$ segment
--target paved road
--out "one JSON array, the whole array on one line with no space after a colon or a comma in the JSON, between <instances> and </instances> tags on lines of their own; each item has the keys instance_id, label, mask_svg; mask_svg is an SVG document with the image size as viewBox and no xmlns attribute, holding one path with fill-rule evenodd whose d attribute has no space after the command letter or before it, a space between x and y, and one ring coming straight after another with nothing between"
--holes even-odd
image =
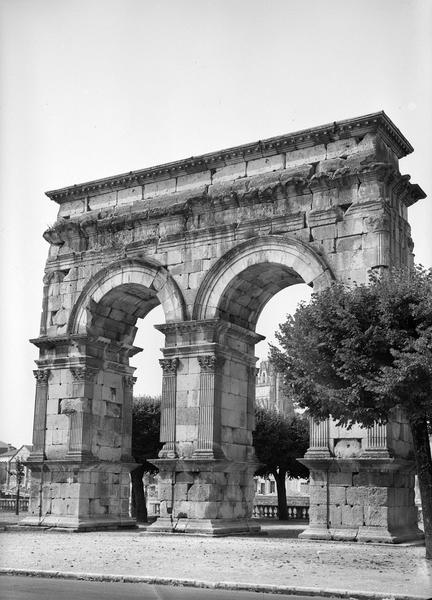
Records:
<instances>
[{"instance_id":1,"label":"paved road","mask_svg":"<svg viewBox=\"0 0 432 600\"><path fill-rule=\"evenodd\" d=\"M252 592L216 590L197 588L176 587L144 584L140 583L112 583L55 579L19 576L11 576L1 575L0 580L0 600L7 600L138 600L269 600L275 598L282 600L320 600L320 597L293 596L264 594Z\"/></svg>"}]
</instances>

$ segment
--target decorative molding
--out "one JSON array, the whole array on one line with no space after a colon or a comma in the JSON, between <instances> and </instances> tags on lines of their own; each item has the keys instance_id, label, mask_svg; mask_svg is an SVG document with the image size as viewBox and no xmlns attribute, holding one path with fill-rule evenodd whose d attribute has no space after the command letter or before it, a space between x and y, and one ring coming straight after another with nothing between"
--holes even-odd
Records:
<instances>
[{"instance_id":1,"label":"decorative molding","mask_svg":"<svg viewBox=\"0 0 432 600\"><path fill-rule=\"evenodd\" d=\"M34 377L36 378L37 384L41 385L49 383L48 382L49 377L50 373L50 370L46 369L45 370L39 369L37 370L33 370Z\"/></svg>"},{"instance_id":2,"label":"decorative molding","mask_svg":"<svg viewBox=\"0 0 432 600\"><path fill-rule=\"evenodd\" d=\"M178 358L170 358L166 359L159 359L159 362L162 368L164 377L165 376L170 375L175 375L177 371L179 360Z\"/></svg>"},{"instance_id":3,"label":"decorative molding","mask_svg":"<svg viewBox=\"0 0 432 600\"><path fill-rule=\"evenodd\" d=\"M74 367L70 367L74 382L92 382L98 374L99 370L95 368L86 366L78 366Z\"/></svg>"},{"instance_id":4,"label":"decorative molding","mask_svg":"<svg viewBox=\"0 0 432 600\"><path fill-rule=\"evenodd\" d=\"M276 154L309 147L319 144L356 136L362 136L369 132L377 133L382 136L395 153L399 159L413 151L413 147L383 111L346 120L340 121L279 136L195 157L144 169L84 183L46 192L49 198L60 204L75 198L84 198L90 195L95 195L141 185L152 182L175 178L182 175L200 172L257 158L271 156Z\"/></svg>"}]
</instances>

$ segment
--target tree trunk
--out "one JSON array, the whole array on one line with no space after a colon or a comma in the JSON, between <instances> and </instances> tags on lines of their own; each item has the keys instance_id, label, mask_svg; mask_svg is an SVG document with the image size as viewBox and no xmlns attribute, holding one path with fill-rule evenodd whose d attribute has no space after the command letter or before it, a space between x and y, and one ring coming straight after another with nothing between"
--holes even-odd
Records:
<instances>
[{"instance_id":1,"label":"tree trunk","mask_svg":"<svg viewBox=\"0 0 432 600\"><path fill-rule=\"evenodd\" d=\"M432 462L430 445L426 418L419 419L409 419L412 436L421 500L424 528L426 552L426 558L432 561Z\"/></svg>"},{"instance_id":2,"label":"tree trunk","mask_svg":"<svg viewBox=\"0 0 432 600\"><path fill-rule=\"evenodd\" d=\"M272 472L276 482L277 493L278 499L278 515L279 520L288 520L287 500L286 493L285 481L286 477L286 470L279 468L279 471L276 470Z\"/></svg>"},{"instance_id":3,"label":"tree trunk","mask_svg":"<svg viewBox=\"0 0 432 600\"><path fill-rule=\"evenodd\" d=\"M20 491L20 487L18 484L16 495L16 512L15 510L16 515L19 515L19 509Z\"/></svg>"},{"instance_id":4,"label":"tree trunk","mask_svg":"<svg viewBox=\"0 0 432 600\"><path fill-rule=\"evenodd\" d=\"M132 516L136 518L137 522L147 522L148 519L147 514L146 500L144 491L143 480L142 480L145 470L144 465L140 465L131 472L132 490Z\"/></svg>"}]
</instances>

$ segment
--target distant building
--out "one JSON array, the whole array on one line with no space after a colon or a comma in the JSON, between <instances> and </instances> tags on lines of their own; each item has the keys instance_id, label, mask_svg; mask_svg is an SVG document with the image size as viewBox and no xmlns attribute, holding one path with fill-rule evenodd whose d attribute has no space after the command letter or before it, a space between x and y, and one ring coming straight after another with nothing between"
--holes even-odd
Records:
<instances>
[{"instance_id":1,"label":"distant building","mask_svg":"<svg viewBox=\"0 0 432 600\"><path fill-rule=\"evenodd\" d=\"M1 441L0 442L0 455L4 454L8 452L16 450L16 448L12 445L9 443L5 443Z\"/></svg>"},{"instance_id":2,"label":"distant building","mask_svg":"<svg viewBox=\"0 0 432 600\"><path fill-rule=\"evenodd\" d=\"M295 411L292 399L284 392L283 385L283 378L282 374L277 372L269 360L264 360L260 362L256 379L256 406L268 409L273 409L290 417L295 416ZM267 478L257 476L254 478L256 495L255 500L257 504L273 497L275 505L277 502L277 497L276 482L271 474ZM291 480L287 478L285 484L287 497L305 497L309 494L306 480Z\"/></svg>"},{"instance_id":3,"label":"distant building","mask_svg":"<svg viewBox=\"0 0 432 600\"><path fill-rule=\"evenodd\" d=\"M11 495L16 493L17 485L15 474L16 462L18 460L25 462L28 458L32 449L32 445L23 445L18 449L14 448L4 453L0 454L0 491L5 495ZM26 495L30 493L31 476L30 469L24 465L24 478L21 484L20 490L22 495Z\"/></svg>"},{"instance_id":4,"label":"distant building","mask_svg":"<svg viewBox=\"0 0 432 600\"><path fill-rule=\"evenodd\" d=\"M288 397L283 388L283 376L275 370L273 366L269 360L262 360L259 365L256 381L256 405L263 408L274 409L288 416L294 416L295 413L292 399Z\"/></svg>"}]
</instances>

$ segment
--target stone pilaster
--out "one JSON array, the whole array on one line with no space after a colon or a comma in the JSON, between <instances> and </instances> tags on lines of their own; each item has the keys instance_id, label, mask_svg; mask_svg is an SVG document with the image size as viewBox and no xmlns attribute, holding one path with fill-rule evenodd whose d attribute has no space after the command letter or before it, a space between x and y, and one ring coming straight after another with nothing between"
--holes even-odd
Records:
<instances>
[{"instance_id":1,"label":"stone pilaster","mask_svg":"<svg viewBox=\"0 0 432 600\"><path fill-rule=\"evenodd\" d=\"M31 455L31 460L43 460L45 457L45 442L46 420L46 416L48 392L48 381L50 373L49 369L39 369L33 371L36 381L35 403L34 416L33 439L33 449Z\"/></svg>"},{"instance_id":2,"label":"stone pilaster","mask_svg":"<svg viewBox=\"0 0 432 600\"><path fill-rule=\"evenodd\" d=\"M197 358L200 368L199 395L199 416L197 446L193 456L195 458L214 459L218 453L216 444L220 446L220 442L216 439L217 431L220 427L220 402L218 401L216 385L215 384L218 371L225 360L215 355L204 355Z\"/></svg>"},{"instance_id":3,"label":"stone pilaster","mask_svg":"<svg viewBox=\"0 0 432 600\"><path fill-rule=\"evenodd\" d=\"M160 441L165 444L159 453L159 458L174 458L177 456L175 444L176 442L176 383L178 362L178 358L167 358L159 361L163 371L161 409L161 420Z\"/></svg>"},{"instance_id":4,"label":"stone pilaster","mask_svg":"<svg viewBox=\"0 0 432 600\"><path fill-rule=\"evenodd\" d=\"M387 425L385 424L374 423L372 427L367 429L367 435L366 442L365 453L370 456L376 456L381 458L385 458L390 456L388 450L387 429Z\"/></svg>"},{"instance_id":5,"label":"stone pilaster","mask_svg":"<svg viewBox=\"0 0 432 600\"><path fill-rule=\"evenodd\" d=\"M77 366L70 369L73 377L72 392L73 398L63 400L61 410L62 414L66 414L70 417L69 444L67 456L76 460L80 460L85 459L91 456L92 432L92 401L94 380L98 373L98 369L85 366Z\"/></svg>"},{"instance_id":6,"label":"stone pilaster","mask_svg":"<svg viewBox=\"0 0 432 600\"><path fill-rule=\"evenodd\" d=\"M133 394L133 387L136 382L136 378L131 375L125 375L123 378L123 400L122 423L122 454L121 459L127 461L133 461L132 453L132 416Z\"/></svg>"},{"instance_id":7,"label":"stone pilaster","mask_svg":"<svg viewBox=\"0 0 432 600\"><path fill-rule=\"evenodd\" d=\"M310 430L310 446L305 456L306 458L319 457L325 457L330 456L329 446L330 434L330 420L328 419L318 422L311 417L309 418Z\"/></svg>"}]
</instances>

